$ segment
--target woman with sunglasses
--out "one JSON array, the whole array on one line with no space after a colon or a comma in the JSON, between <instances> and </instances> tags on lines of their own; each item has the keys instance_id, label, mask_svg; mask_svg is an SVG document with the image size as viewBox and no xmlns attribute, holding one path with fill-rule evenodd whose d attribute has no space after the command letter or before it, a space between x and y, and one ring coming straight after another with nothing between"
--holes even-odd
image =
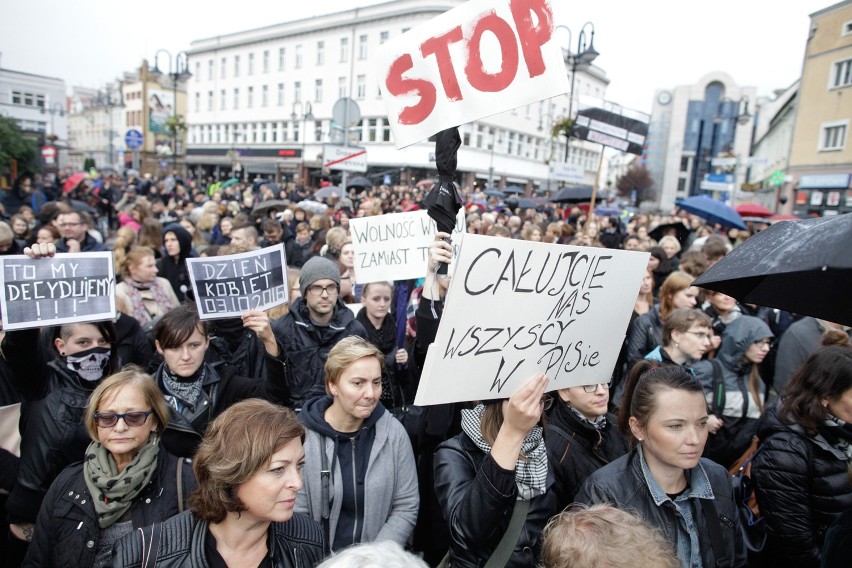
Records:
<instances>
[{"instance_id":1,"label":"woman with sunglasses","mask_svg":"<svg viewBox=\"0 0 852 568\"><path fill-rule=\"evenodd\" d=\"M548 457L554 470L555 480L553 489L557 497L559 511L571 504L582 483L591 473L628 452L627 440L617 429L615 416L608 412L611 382L570 387L558 390L556 399L545 426Z\"/></svg>"},{"instance_id":2,"label":"woman with sunglasses","mask_svg":"<svg viewBox=\"0 0 852 568\"><path fill-rule=\"evenodd\" d=\"M162 521L183 510L196 484L189 461L171 455L160 445L160 435L168 424L169 411L155 382L138 367L129 366L100 383L92 393L85 411L85 427L92 440L84 454L84 461L67 467L52 484L40 509L33 538L23 566L60 566L99 567L108 565L113 544L120 538L138 528Z\"/></svg>"},{"instance_id":3,"label":"woman with sunglasses","mask_svg":"<svg viewBox=\"0 0 852 568\"><path fill-rule=\"evenodd\" d=\"M557 512L555 494L549 490L554 480L543 438L543 429L540 425L544 409L553 402L545 393L549 381L544 374L538 374L508 399L491 400L461 411L462 432L439 446L434 455L435 492L450 534L448 558L450 566L484 566L497 552L501 557L492 559L495 565L532 568L538 565L540 553L540 535L549 518ZM500 542L509 529L513 515L520 515L522 523L508 543Z\"/></svg>"},{"instance_id":4,"label":"woman with sunglasses","mask_svg":"<svg viewBox=\"0 0 852 568\"><path fill-rule=\"evenodd\" d=\"M711 421L716 417L723 423L709 438L703 455L728 469L750 448L758 425L758 421L763 413L766 393L766 387L759 374L759 365L770 351L774 334L763 320L750 316L741 316L728 324L722 334L722 342L715 359L698 361L693 366L694 371L703 384L711 412Z\"/></svg>"}]
</instances>

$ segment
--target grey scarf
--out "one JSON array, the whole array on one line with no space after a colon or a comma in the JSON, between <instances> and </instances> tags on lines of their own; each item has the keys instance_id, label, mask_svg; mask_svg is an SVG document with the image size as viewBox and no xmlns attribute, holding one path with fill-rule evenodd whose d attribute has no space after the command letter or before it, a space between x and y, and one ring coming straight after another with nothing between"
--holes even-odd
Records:
<instances>
[{"instance_id":1,"label":"grey scarf","mask_svg":"<svg viewBox=\"0 0 852 568\"><path fill-rule=\"evenodd\" d=\"M186 378L176 376L169 370L168 365L164 365L162 374L164 384L169 392L182 402L193 410L200 396L203 383L206 376L206 364L202 364L193 376Z\"/></svg>"}]
</instances>

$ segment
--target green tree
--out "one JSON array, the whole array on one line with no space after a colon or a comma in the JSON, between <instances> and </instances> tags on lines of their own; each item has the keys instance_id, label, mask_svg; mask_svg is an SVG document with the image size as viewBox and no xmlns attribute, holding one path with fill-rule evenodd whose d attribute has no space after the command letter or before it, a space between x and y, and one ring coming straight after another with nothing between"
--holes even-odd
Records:
<instances>
[{"instance_id":1,"label":"green tree","mask_svg":"<svg viewBox=\"0 0 852 568\"><path fill-rule=\"evenodd\" d=\"M634 161L625 174L617 181L618 194L629 198L633 190L637 191L634 205L638 206L641 202L649 200L653 198L655 194L653 190L653 180L646 168L636 161Z\"/></svg>"},{"instance_id":2,"label":"green tree","mask_svg":"<svg viewBox=\"0 0 852 568\"><path fill-rule=\"evenodd\" d=\"M29 172L34 173L38 168L36 158L39 154L37 142L25 136L18 126L16 121L12 118L0 116L0 172L11 172L13 162L17 161L18 174Z\"/></svg>"}]
</instances>

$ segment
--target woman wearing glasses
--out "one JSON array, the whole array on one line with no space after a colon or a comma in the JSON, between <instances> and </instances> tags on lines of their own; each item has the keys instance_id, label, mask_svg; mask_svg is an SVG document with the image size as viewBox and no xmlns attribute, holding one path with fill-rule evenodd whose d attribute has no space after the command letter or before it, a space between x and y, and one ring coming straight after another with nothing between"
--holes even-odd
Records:
<instances>
[{"instance_id":1,"label":"woman wearing glasses","mask_svg":"<svg viewBox=\"0 0 852 568\"><path fill-rule=\"evenodd\" d=\"M64 566L99 567L108 565L113 544L120 538L138 528L162 521L183 510L189 495L196 488L190 462L170 455L160 444L160 436L168 422L168 409L155 382L138 367L130 366L104 380L93 392L86 407L84 420L91 442L83 455L85 461L67 467L52 484L40 509L33 539L23 566Z\"/></svg>"},{"instance_id":2,"label":"woman wearing glasses","mask_svg":"<svg viewBox=\"0 0 852 568\"><path fill-rule=\"evenodd\" d=\"M689 364L701 360L705 353L712 348L712 322L709 316L697 309L680 308L673 311L664 323L662 337L664 342L644 357L661 363L687 366L690 373L695 374Z\"/></svg>"},{"instance_id":3,"label":"woman wearing glasses","mask_svg":"<svg viewBox=\"0 0 852 568\"><path fill-rule=\"evenodd\" d=\"M722 426L708 438L704 456L729 469L748 449L757 430L758 420L763 414L766 388L759 374L759 365L770 351L774 335L763 320L750 316L741 316L728 324L722 334L722 342L715 359L699 361L692 365L695 373L703 384L712 415L722 421Z\"/></svg>"},{"instance_id":4,"label":"woman wearing glasses","mask_svg":"<svg viewBox=\"0 0 852 568\"><path fill-rule=\"evenodd\" d=\"M538 374L508 399L487 401L471 409L461 410L462 432L439 446L434 455L435 491L450 533L449 560L451 566L483 566L493 556L494 565L532 568L538 565L540 553L540 535L548 519L557 512L555 494L549 490L553 480L540 423L545 408L552 404L552 399L544 394L549 380L544 374ZM511 521L514 515L520 525L513 530ZM501 541L508 531L513 531L505 543Z\"/></svg>"},{"instance_id":5,"label":"woman wearing glasses","mask_svg":"<svg viewBox=\"0 0 852 568\"><path fill-rule=\"evenodd\" d=\"M608 412L611 382L563 388L557 391L558 398L549 415L545 428L548 457L554 469L555 481L553 489L557 496L559 511L571 504L582 483L590 474L626 453L628 449L626 438L618 431L615 416Z\"/></svg>"}]
</instances>

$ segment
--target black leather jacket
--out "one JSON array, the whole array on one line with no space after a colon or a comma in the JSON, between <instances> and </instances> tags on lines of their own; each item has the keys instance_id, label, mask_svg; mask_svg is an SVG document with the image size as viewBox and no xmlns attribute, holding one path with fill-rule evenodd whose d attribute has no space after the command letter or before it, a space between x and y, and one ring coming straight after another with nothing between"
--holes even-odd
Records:
<instances>
[{"instance_id":1,"label":"black leather jacket","mask_svg":"<svg viewBox=\"0 0 852 568\"><path fill-rule=\"evenodd\" d=\"M269 552L273 568L309 568L319 563L326 554L326 548L319 523L314 521L304 514L294 513L293 517L285 523L270 523ZM158 568L195 568L208 566L205 554L205 545L208 523L197 518L189 510L162 523L162 533L155 563ZM113 560L112 565L116 567L135 568L142 566L142 548L139 534L133 533L118 541L113 550Z\"/></svg>"},{"instance_id":2,"label":"black leather jacket","mask_svg":"<svg viewBox=\"0 0 852 568\"><path fill-rule=\"evenodd\" d=\"M29 546L23 566L72 566L85 567L92 566L98 549L98 541L101 533L91 495L84 479L83 464L78 463L66 468L55 481L46 496L38 516L33 540ZM158 457L156 470L148 485L135 499L129 510L134 529L161 522L176 514L186 506L190 494L195 490L196 484L190 460L177 458L169 454L161 447ZM178 504L177 475L181 476L183 504Z\"/></svg>"},{"instance_id":3,"label":"black leather jacket","mask_svg":"<svg viewBox=\"0 0 852 568\"><path fill-rule=\"evenodd\" d=\"M514 471L505 470L498 465L491 455L484 453L464 432L440 444L434 455L435 477L435 491L450 532L450 566L469 567L483 567L503 536L509 524L518 494ZM506 566L535 568L538 564L541 546L540 535L548 519L557 513L555 494L549 490L553 482L552 469L548 467L548 491L531 500L526 522L522 528L512 556Z\"/></svg>"},{"instance_id":4,"label":"black leather jacket","mask_svg":"<svg viewBox=\"0 0 852 568\"><path fill-rule=\"evenodd\" d=\"M656 505L644 477L638 451L634 450L595 472L587 478L576 497L576 501L587 504L610 503L620 509L633 512L662 532L664 538L675 546L677 541L677 513L672 501L666 501L660 506ZM701 558L705 567L747 567L746 549L738 525L738 513L733 497L731 484L726 470L714 462L701 457L700 463L707 475L713 492L713 504L719 517L726 554L718 564L710 540L708 527L700 503L693 502L694 517L699 537Z\"/></svg>"}]
</instances>

